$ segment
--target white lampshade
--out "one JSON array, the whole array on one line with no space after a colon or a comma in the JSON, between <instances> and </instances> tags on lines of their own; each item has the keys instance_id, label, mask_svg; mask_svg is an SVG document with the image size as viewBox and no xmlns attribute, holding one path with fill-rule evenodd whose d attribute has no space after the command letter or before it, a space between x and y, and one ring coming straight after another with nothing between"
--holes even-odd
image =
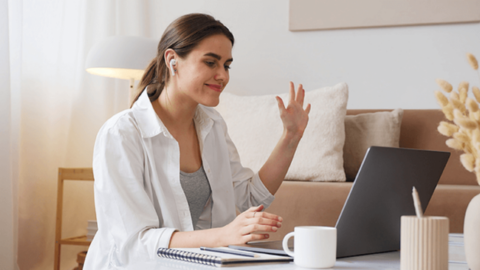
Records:
<instances>
[{"instance_id":1,"label":"white lampshade","mask_svg":"<svg viewBox=\"0 0 480 270\"><path fill-rule=\"evenodd\" d=\"M156 57L158 41L150 38L130 36L113 36L102 40L94 45L89 52L86 61L86 69L89 73L103 76L131 80L140 80L143 74L145 69L152 59Z\"/></svg>"}]
</instances>

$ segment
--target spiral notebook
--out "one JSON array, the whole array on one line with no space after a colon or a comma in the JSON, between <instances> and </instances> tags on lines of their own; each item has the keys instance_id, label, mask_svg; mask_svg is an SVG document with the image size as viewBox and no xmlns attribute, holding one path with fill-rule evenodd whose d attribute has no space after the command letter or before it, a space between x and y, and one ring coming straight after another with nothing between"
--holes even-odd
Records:
<instances>
[{"instance_id":1,"label":"spiral notebook","mask_svg":"<svg viewBox=\"0 0 480 270\"><path fill-rule=\"evenodd\" d=\"M256 257L248 257L230 254L201 250L198 248L158 248L157 254L159 257L178 260L195 263L219 267L230 266L241 264L288 262L293 261L292 257L281 256L266 254L262 254L258 253ZM228 248L224 249L228 251Z\"/></svg>"}]
</instances>

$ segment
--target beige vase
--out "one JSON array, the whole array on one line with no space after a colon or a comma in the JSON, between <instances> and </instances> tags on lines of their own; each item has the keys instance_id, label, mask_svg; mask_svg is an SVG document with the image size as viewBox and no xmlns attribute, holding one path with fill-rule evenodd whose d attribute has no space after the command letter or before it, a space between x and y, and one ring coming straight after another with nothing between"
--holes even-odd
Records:
<instances>
[{"instance_id":1,"label":"beige vase","mask_svg":"<svg viewBox=\"0 0 480 270\"><path fill-rule=\"evenodd\" d=\"M464 228L464 235L465 253L468 266L472 270L480 270L480 194L472 199L468 206L465 217Z\"/></svg>"}]
</instances>

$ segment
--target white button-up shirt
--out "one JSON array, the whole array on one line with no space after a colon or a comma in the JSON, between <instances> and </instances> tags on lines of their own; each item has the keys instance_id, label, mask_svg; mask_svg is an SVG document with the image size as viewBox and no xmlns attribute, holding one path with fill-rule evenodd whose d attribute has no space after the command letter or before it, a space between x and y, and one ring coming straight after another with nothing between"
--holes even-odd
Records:
<instances>
[{"instance_id":1,"label":"white button-up shirt","mask_svg":"<svg viewBox=\"0 0 480 270\"><path fill-rule=\"evenodd\" d=\"M188 203L180 183L180 153L178 144L154 111L146 91L144 91L133 107L117 114L108 120L99 131L94 148L93 162L95 203L98 226L98 230L90 246L84 267L88 270L107 269L155 258L157 249L161 247L168 247L173 231L193 231L193 227ZM211 203L211 227L223 227L236 218L236 206L240 212L263 203L267 208L274 199L257 174L242 166L236 148L227 133L226 124L217 111L212 108L198 105L194 119L199 140L203 165L212 190Z\"/></svg>"}]
</instances>

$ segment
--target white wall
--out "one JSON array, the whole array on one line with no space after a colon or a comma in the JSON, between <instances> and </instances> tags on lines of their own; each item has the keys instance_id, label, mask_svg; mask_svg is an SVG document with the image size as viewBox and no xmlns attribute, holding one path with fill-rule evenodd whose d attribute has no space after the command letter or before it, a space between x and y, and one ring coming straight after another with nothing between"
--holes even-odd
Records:
<instances>
[{"instance_id":1,"label":"white wall","mask_svg":"<svg viewBox=\"0 0 480 270\"><path fill-rule=\"evenodd\" d=\"M341 82L348 83L350 91L348 109L366 108L407 108L426 109L439 108L432 92L438 89L435 78L442 78L450 82L455 86L463 80L479 86L479 76L471 69L466 60L465 54L470 51L480 59L480 23L421 26L294 32L288 31L288 0L203 0L174 1L162 0L151 4L150 15L155 23L150 36L159 39L166 26L178 16L193 12L201 12L210 14L223 22L233 33L236 39L233 53L234 61L231 72L231 81L226 91L242 95L258 95L284 92L288 90L288 80L304 84L306 91Z\"/></svg>"}]
</instances>

